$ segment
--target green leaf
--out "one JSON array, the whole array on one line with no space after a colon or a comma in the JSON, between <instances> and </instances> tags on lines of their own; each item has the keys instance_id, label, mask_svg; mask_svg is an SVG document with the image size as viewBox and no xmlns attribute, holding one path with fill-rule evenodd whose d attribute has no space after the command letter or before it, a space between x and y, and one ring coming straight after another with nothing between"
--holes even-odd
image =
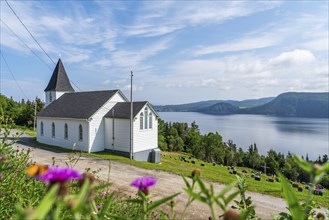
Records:
<instances>
[{"instance_id":1,"label":"green leaf","mask_svg":"<svg viewBox=\"0 0 329 220\"><path fill-rule=\"evenodd\" d=\"M182 177L185 183L187 188L191 188L191 186L188 181L183 175Z\"/></svg>"},{"instance_id":2,"label":"green leaf","mask_svg":"<svg viewBox=\"0 0 329 220\"><path fill-rule=\"evenodd\" d=\"M90 184L90 182L88 178L86 178L81 190L80 194L78 196L77 201L77 205L73 210L73 212L75 212L81 209L85 206L85 201L86 201L89 194Z\"/></svg>"},{"instance_id":3,"label":"green leaf","mask_svg":"<svg viewBox=\"0 0 329 220\"><path fill-rule=\"evenodd\" d=\"M45 196L42 200L39 205L35 210L32 216L31 215L31 219L43 219L46 217L53 205L56 201L57 194L59 189L59 184L54 184L56 185L53 185Z\"/></svg>"},{"instance_id":4,"label":"green leaf","mask_svg":"<svg viewBox=\"0 0 329 220\"><path fill-rule=\"evenodd\" d=\"M207 198L204 197L200 195L200 193L197 194L192 191L188 190L185 189L185 190L192 198L200 201L204 203L208 204L208 202Z\"/></svg>"},{"instance_id":5,"label":"green leaf","mask_svg":"<svg viewBox=\"0 0 329 220\"><path fill-rule=\"evenodd\" d=\"M313 169L313 168L312 164L311 164L306 161L295 155L294 154L293 160L298 166L304 170L309 173L312 173Z\"/></svg>"},{"instance_id":6,"label":"green leaf","mask_svg":"<svg viewBox=\"0 0 329 220\"><path fill-rule=\"evenodd\" d=\"M224 198L224 201L225 205L229 204L236 196L240 194L240 193L241 192L237 191L233 193L226 198Z\"/></svg>"},{"instance_id":7,"label":"green leaf","mask_svg":"<svg viewBox=\"0 0 329 220\"><path fill-rule=\"evenodd\" d=\"M231 184L227 185L217 194L216 199L220 198L221 197L222 197L227 193L233 188L234 188L237 183L237 181L232 182Z\"/></svg>"},{"instance_id":8,"label":"green leaf","mask_svg":"<svg viewBox=\"0 0 329 220\"><path fill-rule=\"evenodd\" d=\"M198 179L196 180L198 184L200 187L201 192L207 196L209 198L210 195L208 190L202 180Z\"/></svg>"},{"instance_id":9,"label":"green leaf","mask_svg":"<svg viewBox=\"0 0 329 220\"><path fill-rule=\"evenodd\" d=\"M295 219L301 220L305 219L304 212L298 201L298 199L293 189L290 185L286 180L285 176L280 173L278 173L279 178L280 178L284 196L289 208L289 210L294 220Z\"/></svg>"},{"instance_id":10,"label":"green leaf","mask_svg":"<svg viewBox=\"0 0 329 220\"><path fill-rule=\"evenodd\" d=\"M147 213L148 213L154 209L162 204L167 202L168 201L172 199L181 193L177 193L172 195L161 199L153 202L147 207Z\"/></svg>"},{"instance_id":11,"label":"green leaf","mask_svg":"<svg viewBox=\"0 0 329 220\"><path fill-rule=\"evenodd\" d=\"M107 210L108 210L109 207L113 200L114 193L113 195L113 193L109 195L106 199L105 204L104 202L103 206L100 211L98 216L100 217L105 215Z\"/></svg>"}]
</instances>

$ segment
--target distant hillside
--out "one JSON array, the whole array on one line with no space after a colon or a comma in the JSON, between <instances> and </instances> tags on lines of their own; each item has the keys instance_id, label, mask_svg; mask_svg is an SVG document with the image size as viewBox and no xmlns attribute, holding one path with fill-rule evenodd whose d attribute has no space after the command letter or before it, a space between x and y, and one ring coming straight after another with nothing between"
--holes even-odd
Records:
<instances>
[{"instance_id":1,"label":"distant hillside","mask_svg":"<svg viewBox=\"0 0 329 220\"><path fill-rule=\"evenodd\" d=\"M281 94L270 102L261 106L259 106L247 109L240 109L239 113L250 114L257 114L270 115L281 116L304 117L310 117L329 118L329 93L302 93L290 92Z\"/></svg>"},{"instance_id":2,"label":"distant hillside","mask_svg":"<svg viewBox=\"0 0 329 220\"><path fill-rule=\"evenodd\" d=\"M155 109L160 112L198 112L202 111L206 108L214 105L218 103L228 103L234 106L242 108L248 108L257 106L262 105L271 101L275 98L273 97L267 97L269 98L254 99L250 99L241 101L231 100L211 100L192 103L182 104L176 105L172 105L154 106Z\"/></svg>"},{"instance_id":3,"label":"distant hillside","mask_svg":"<svg viewBox=\"0 0 329 220\"><path fill-rule=\"evenodd\" d=\"M236 106L229 103L221 102L199 110L199 112L201 112L207 114L225 115L228 114L237 114L239 111L239 107Z\"/></svg>"}]
</instances>

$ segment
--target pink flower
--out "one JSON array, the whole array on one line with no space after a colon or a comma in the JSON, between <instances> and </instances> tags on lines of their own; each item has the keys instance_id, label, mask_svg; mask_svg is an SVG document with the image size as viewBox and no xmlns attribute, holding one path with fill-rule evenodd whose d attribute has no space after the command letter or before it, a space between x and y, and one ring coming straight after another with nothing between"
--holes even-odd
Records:
<instances>
[{"instance_id":1,"label":"pink flower","mask_svg":"<svg viewBox=\"0 0 329 220\"><path fill-rule=\"evenodd\" d=\"M156 184L156 179L152 177L148 177L146 176L144 177L135 179L131 184L131 186L135 187L142 191L145 191L147 188Z\"/></svg>"},{"instance_id":2,"label":"pink flower","mask_svg":"<svg viewBox=\"0 0 329 220\"><path fill-rule=\"evenodd\" d=\"M105 193L101 193L100 196L102 197L106 197L108 195Z\"/></svg>"},{"instance_id":3,"label":"pink flower","mask_svg":"<svg viewBox=\"0 0 329 220\"><path fill-rule=\"evenodd\" d=\"M98 204L97 209L101 209L102 207L103 206L99 205Z\"/></svg>"},{"instance_id":4,"label":"pink flower","mask_svg":"<svg viewBox=\"0 0 329 220\"><path fill-rule=\"evenodd\" d=\"M63 182L70 181L73 179L81 179L82 177L82 175L77 171L70 167L50 167L47 172L39 176L38 179L39 179L45 182Z\"/></svg>"}]
</instances>

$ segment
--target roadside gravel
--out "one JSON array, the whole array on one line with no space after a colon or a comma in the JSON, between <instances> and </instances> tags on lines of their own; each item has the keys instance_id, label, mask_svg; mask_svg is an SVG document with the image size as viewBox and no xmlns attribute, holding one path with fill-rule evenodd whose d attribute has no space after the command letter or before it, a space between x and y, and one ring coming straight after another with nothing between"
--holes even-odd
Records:
<instances>
[{"instance_id":1,"label":"roadside gravel","mask_svg":"<svg viewBox=\"0 0 329 220\"><path fill-rule=\"evenodd\" d=\"M100 170L97 174L101 180L112 182L111 189L120 193L125 196L135 196L136 190L129 185L134 179L143 176L151 176L157 178L157 183L151 190L152 195L154 195L154 200L179 192L183 192L185 185L181 176L161 171L153 170L148 170L136 167L126 164L92 157L82 156L75 166L76 169L82 172L87 168L91 168L91 170ZM39 147L32 143L32 138L23 135L19 141L14 145L20 149L31 149L30 155L32 160L38 163L51 164L53 156L54 157L57 165L64 165L68 161L71 154L69 153L57 152L53 150L48 150L37 148ZM248 192L246 196L251 196L253 203L256 207L256 212L258 216L264 219L272 219L273 214L277 214L286 210L286 204L283 199L252 192ZM195 200L189 208L186 217L188 219L208 219L210 212L209 208L205 205ZM175 209L179 214L183 211L187 197L186 193L182 193L177 197L175 199ZM221 184L213 183L215 190L219 191L225 186ZM218 214L223 214L219 211L218 209Z\"/></svg>"}]
</instances>

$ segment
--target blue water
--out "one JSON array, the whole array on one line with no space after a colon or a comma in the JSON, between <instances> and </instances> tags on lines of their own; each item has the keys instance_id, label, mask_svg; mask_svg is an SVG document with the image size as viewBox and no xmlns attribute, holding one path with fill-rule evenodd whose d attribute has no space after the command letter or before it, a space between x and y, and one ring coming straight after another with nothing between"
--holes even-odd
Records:
<instances>
[{"instance_id":1,"label":"blue water","mask_svg":"<svg viewBox=\"0 0 329 220\"><path fill-rule=\"evenodd\" d=\"M308 153L310 159L314 160L320 155L329 154L329 119L298 118L288 117L278 117L258 115L228 115L222 116L210 115L192 112L160 112L160 117L167 122L185 122L190 125L194 120L199 126L201 133L217 132L222 136L224 141L231 139L237 146L247 150L251 144L256 143L260 153L265 155L271 149L286 154L290 152L304 157Z\"/></svg>"}]
</instances>

